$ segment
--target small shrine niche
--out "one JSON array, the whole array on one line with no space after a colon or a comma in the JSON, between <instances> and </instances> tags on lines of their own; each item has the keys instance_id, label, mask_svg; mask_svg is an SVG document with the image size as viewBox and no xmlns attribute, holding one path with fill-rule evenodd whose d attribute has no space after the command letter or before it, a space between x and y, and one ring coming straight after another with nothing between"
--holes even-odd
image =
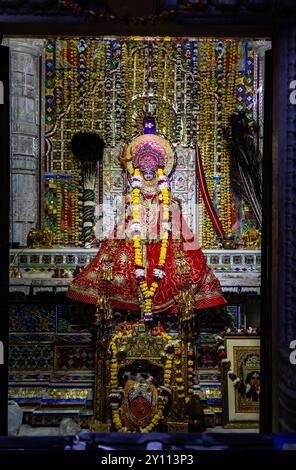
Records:
<instances>
[{"instance_id":1,"label":"small shrine niche","mask_svg":"<svg viewBox=\"0 0 296 470\"><path fill-rule=\"evenodd\" d=\"M134 432L208 431L220 427L257 427L259 418L258 395L254 384L260 374L260 350L258 346L260 326L262 183L261 159L263 146L265 53L271 46L270 41L232 38L106 37L58 37L41 39L5 38L11 57L11 176L9 366L9 398L18 402L24 413L24 423L33 427L59 425L63 418L72 417L83 428L99 431ZM230 412L238 396L245 414ZM194 244L194 255L184 254L183 242ZM176 227L182 231L182 248L172 235ZM249 358L238 355L245 347L249 347ZM247 155L248 166L242 167L242 154Z\"/></svg>"}]
</instances>

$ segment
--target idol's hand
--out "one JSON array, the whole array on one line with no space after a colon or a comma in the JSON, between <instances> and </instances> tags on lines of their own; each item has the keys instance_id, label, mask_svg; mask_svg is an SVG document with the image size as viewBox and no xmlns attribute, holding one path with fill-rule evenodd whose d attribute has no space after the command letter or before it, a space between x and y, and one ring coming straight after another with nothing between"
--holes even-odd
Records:
<instances>
[{"instance_id":1,"label":"idol's hand","mask_svg":"<svg viewBox=\"0 0 296 470\"><path fill-rule=\"evenodd\" d=\"M119 161L121 165L122 165L125 169L127 161L131 159L132 158L128 159L127 160L127 155L126 157L127 151L127 147L128 147L127 143L125 143L122 150L120 155L119 157Z\"/></svg>"}]
</instances>

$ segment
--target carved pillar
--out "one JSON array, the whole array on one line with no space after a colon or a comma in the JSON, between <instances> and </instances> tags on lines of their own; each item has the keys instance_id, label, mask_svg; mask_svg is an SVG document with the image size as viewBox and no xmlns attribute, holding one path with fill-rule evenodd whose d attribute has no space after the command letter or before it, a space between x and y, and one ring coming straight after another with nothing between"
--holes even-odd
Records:
<instances>
[{"instance_id":1,"label":"carved pillar","mask_svg":"<svg viewBox=\"0 0 296 470\"><path fill-rule=\"evenodd\" d=\"M6 42L10 49L10 113L11 135L11 186L10 209L10 242L19 242L20 246L25 246L27 233L31 228L36 226L38 219L39 156L39 151L42 139L42 129L40 115L40 69L40 59L44 50L44 40L22 39L8 39Z\"/></svg>"}]
</instances>

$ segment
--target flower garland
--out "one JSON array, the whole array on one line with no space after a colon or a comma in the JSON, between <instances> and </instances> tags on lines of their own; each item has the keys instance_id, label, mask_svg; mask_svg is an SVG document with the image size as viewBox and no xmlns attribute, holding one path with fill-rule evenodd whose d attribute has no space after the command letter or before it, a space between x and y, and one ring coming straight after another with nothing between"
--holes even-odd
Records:
<instances>
[{"instance_id":1,"label":"flower garland","mask_svg":"<svg viewBox=\"0 0 296 470\"><path fill-rule=\"evenodd\" d=\"M182 372L181 365L181 359L182 351L180 343L179 345L180 346L175 349L175 354L176 358L174 362L176 368L175 369L175 381L177 385L177 394L178 398L182 399L185 398L185 383Z\"/></svg>"},{"instance_id":2,"label":"flower garland","mask_svg":"<svg viewBox=\"0 0 296 470\"><path fill-rule=\"evenodd\" d=\"M79 183L78 162L73 162L72 177L71 205L72 211L71 227L72 243L74 243L75 247L79 246L79 212L78 199L79 191L78 187Z\"/></svg>"},{"instance_id":3,"label":"flower garland","mask_svg":"<svg viewBox=\"0 0 296 470\"><path fill-rule=\"evenodd\" d=\"M132 122L132 113L133 111L131 103L132 103L133 91L133 60L131 43L127 43L125 48L123 48L123 59L125 63L124 75L125 87L125 93L126 103L129 103L129 106L126 106L125 115L125 119L126 137L127 139L131 138L133 129Z\"/></svg>"},{"instance_id":4,"label":"flower garland","mask_svg":"<svg viewBox=\"0 0 296 470\"><path fill-rule=\"evenodd\" d=\"M194 370L193 367L194 363L193 358L193 352L192 347L190 341L187 345L187 371L186 369L187 377L186 381L183 377L181 366L181 362L182 348L179 343L177 350L176 348L175 353L176 358L174 362L176 367L175 372L175 381L177 385L177 395L179 399L184 399L186 404L189 402L194 392L193 388L193 374Z\"/></svg>"},{"instance_id":5,"label":"flower garland","mask_svg":"<svg viewBox=\"0 0 296 470\"><path fill-rule=\"evenodd\" d=\"M226 128L228 124L230 114L235 111L235 101L236 97L235 90L235 82L238 76L238 72L241 56L240 49L238 46L238 42L234 40L235 41L229 41L224 45L225 51L225 58L220 64L224 77L221 81L221 91L220 100L218 103L221 107L220 122L221 126L219 132L220 138L222 134L222 128ZM225 145L225 139L219 139L220 159L220 199L219 203L220 219L227 234L231 234L232 225L231 214L232 200L230 184L230 165L229 154Z\"/></svg>"},{"instance_id":6,"label":"flower garland","mask_svg":"<svg viewBox=\"0 0 296 470\"><path fill-rule=\"evenodd\" d=\"M67 144L78 126L83 129L92 129L103 137L107 145L112 147L138 133L144 111L157 116L158 131L170 141L190 147L195 140L199 143L209 191L226 232L230 232L236 217L231 198L229 158L221 130L227 125L229 115L236 110L246 110L249 120L253 119L254 73L254 53L252 45L240 40L207 38L184 39L167 37L155 39L136 37L108 39L93 38L62 37L48 40L45 53L46 131L50 133L48 148L45 161L46 174L73 175L74 163ZM217 244L216 236L203 204L201 194L199 190L198 201L199 240L203 248L214 248ZM81 190L67 196L71 201L68 210L69 220L73 220L67 236L56 221L54 222L57 231L61 230L55 241L78 245L77 236L72 234L81 228L76 223L81 224L81 217L76 217L78 201L72 204L72 198L81 197ZM245 69L240 71L241 58L248 45ZM63 200L58 203L57 213L62 210L61 219L64 213Z\"/></svg>"},{"instance_id":7,"label":"flower garland","mask_svg":"<svg viewBox=\"0 0 296 470\"><path fill-rule=\"evenodd\" d=\"M193 357L193 352L191 343L189 342L187 345L187 393L189 396L193 394L193 374L194 370L193 368L194 364Z\"/></svg>"},{"instance_id":8,"label":"flower garland","mask_svg":"<svg viewBox=\"0 0 296 470\"><path fill-rule=\"evenodd\" d=\"M231 202L229 158L223 137L223 130L228 124L229 116L235 111L236 101L236 83L240 78L239 67L241 56L241 42L234 40L218 40L213 40L200 41L199 56L199 63L196 72L199 83L199 106L197 116L197 137L204 165L204 169L207 176L207 184L210 195L214 202L224 229L227 233L231 233ZM200 242L204 248L214 248L217 243L216 236L209 218L204 208L200 193L199 200Z\"/></svg>"},{"instance_id":9,"label":"flower garland","mask_svg":"<svg viewBox=\"0 0 296 470\"><path fill-rule=\"evenodd\" d=\"M64 243L67 247L69 240L69 229L68 225L69 213L69 195L70 187L69 189L70 182L70 178L69 176L65 176L64 180L63 189L63 198L64 218L63 226L64 236Z\"/></svg>"},{"instance_id":10,"label":"flower garland","mask_svg":"<svg viewBox=\"0 0 296 470\"><path fill-rule=\"evenodd\" d=\"M260 335L260 328L258 327L254 328L251 327L247 328L242 328L238 329L233 327L232 329L228 328L220 333L220 335L215 335L215 339L217 343L218 355L221 361L221 365L223 369L227 371L228 376L233 383L235 388L241 390L241 387L245 384L242 384L241 380L234 372L231 368L231 362L227 356L224 344L224 336L229 334L240 335Z\"/></svg>"},{"instance_id":11,"label":"flower garland","mask_svg":"<svg viewBox=\"0 0 296 470\"><path fill-rule=\"evenodd\" d=\"M111 388L110 399L112 420L115 427L118 432L129 432L127 428L123 426L120 414L119 406L120 402L120 394L118 391L118 365L117 356L118 352L117 347L117 340L124 336L132 336L132 331L130 326L126 331L115 334L111 341L111 352L112 356L111 361L111 371L110 380ZM164 387L170 387L174 354L174 348L172 346L173 341L170 335L164 332L160 332L161 336L166 340L165 355L164 378ZM160 395L159 400L160 402L153 414L150 424L141 429L140 432L145 433L151 432L158 424L161 419L162 419L165 406L165 402Z\"/></svg>"},{"instance_id":12,"label":"flower garland","mask_svg":"<svg viewBox=\"0 0 296 470\"><path fill-rule=\"evenodd\" d=\"M46 44L45 47L46 64L45 71L45 127L46 131L54 125L56 116L55 95L55 76L56 74L54 64L54 40L49 39ZM48 172L52 171L51 164L51 159L49 154L47 153L47 157L45 163L45 171Z\"/></svg>"},{"instance_id":13,"label":"flower garland","mask_svg":"<svg viewBox=\"0 0 296 470\"><path fill-rule=\"evenodd\" d=\"M197 140L200 149L205 173L207 176L207 184L210 197L213 198L215 189L214 184L214 166L215 144L215 110L216 112L215 99L216 85L214 69L215 63L214 40L200 41L199 62L198 75L197 75L200 91L199 95L200 97L196 124L197 128ZM202 212L200 224L201 230L201 243L204 248L214 248L215 244L215 233L209 217L205 209L201 192L199 189L198 202L199 212Z\"/></svg>"},{"instance_id":14,"label":"flower garland","mask_svg":"<svg viewBox=\"0 0 296 470\"><path fill-rule=\"evenodd\" d=\"M62 221L62 217L61 196L62 193L61 190L61 185L60 178L58 175L56 178L56 212L57 210L56 219L56 225L57 229L55 234L54 237L54 243L59 246L61 244L62 238L61 240Z\"/></svg>"},{"instance_id":15,"label":"flower garland","mask_svg":"<svg viewBox=\"0 0 296 470\"><path fill-rule=\"evenodd\" d=\"M159 131L161 134L165 134L165 118L164 99L163 101L164 95L164 46L161 42L159 45L158 43L157 60L157 116L157 122Z\"/></svg>"},{"instance_id":16,"label":"flower garland","mask_svg":"<svg viewBox=\"0 0 296 470\"><path fill-rule=\"evenodd\" d=\"M187 345L187 354L186 365L187 369L186 371L187 375L187 379L184 378L182 370L182 354L184 350L184 345L183 347L179 340L174 340L174 350L173 348L174 355L174 364L175 368L174 373L174 378L176 385L176 389L177 395L180 400L184 399L187 404L190 400L191 396L193 393L193 363L194 365L193 356L193 352L192 347L190 341ZM169 349L169 346L165 354L173 352ZM166 382L164 386L168 386Z\"/></svg>"},{"instance_id":17,"label":"flower garland","mask_svg":"<svg viewBox=\"0 0 296 470\"><path fill-rule=\"evenodd\" d=\"M173 79L173 47L172 43L168 43L164 50L165 54L165 81L164 86L165 84L164 94L165 106L164 110L165 122L165 138L170 142L172 142L173 132L173 114L172 109L174 84Z\"/></svg>"},{"instance_id":18,"label":"flower garland","mask_svg":"<svg viewBox=\"0 0 296 470\"><path fill-rule=\"evenodd\" d=\"M180 144L181 142L181 134L180 130L182 129L182 120L181 107L183 102L182 98L184 98L183 80L183 76L181 68L181 61L177 60L174 65L174 86L173 105L174 109L178 109L178 112L176 113L174 126L173 133L173 138L175 143ZM182 58L182 44L179 43L175 46L177 55Z\"/></svg>"},{"instance_id":19,"label":"flower garland","mask_svg":"<svg viewBox=\"0 0 296 470\"><path fill-rule=\"evenodd\" d=\"M143 182L139 169L135 169L131 184L132 186L133 214L133 219L131 229L134 247L135 271L135 275L141 292L144 299L144 321L152 321L152 308L153 298L160 282L165 277L165 264L167 252L169 232L169 217L170 195L168 178L164 175L163 171L160 167L157 171L158 179L158 186L160 195L163 205L163 219L161 235L162 238L158 264L154 269L153 274L154 279L150 287L148 287L145 268L143 262L143 254L141 244L141 237L142 233L140 219L140 193Z\"/></svg>"},{"instance_id":20,"label":"flower garland","mask_svg":"<svg viewBox=\"0 0 296 470\"><path fill-rule=\"evenodd\" d=\"M136 108L135 112L136 120L136 128L138 132L142 129L143 117L144 103L144 99L143 86L145 85L144 78L144 68L141 66L144 62L144 52L142 48L140 48L135 55L135 62L134 60L135 68L135 94L137 98L135 104Z\"/></svg>"},{"instance_id":21,"label":"flower garland","mask_svg":"<svg viewBox=\"0 0 296 470\"><path fill-rule=\"evenodd\" d=\"M57 195L56 176L50 174L45 176L45 218L46 226L49 227L52 233L55 234L57 227Z\"/></svg>"}]
</instances>

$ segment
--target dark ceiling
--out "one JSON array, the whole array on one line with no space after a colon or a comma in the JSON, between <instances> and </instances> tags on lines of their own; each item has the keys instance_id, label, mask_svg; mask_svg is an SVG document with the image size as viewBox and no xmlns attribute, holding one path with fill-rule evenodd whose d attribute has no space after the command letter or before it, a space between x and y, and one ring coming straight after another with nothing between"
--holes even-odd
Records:
<instances>
[{"instance_id":1,"label":"dark ceiling","mask_svg":"<svg viewBox=\"0 0 296 470\"><path fill-rule=\"evenodd\" d=\"M296 2L292 0L120 0L26 0L0 0L0 34L30 34L35 35L64 34L119 35L162 35L185 36L207 34L208 27L213 25L218 27L217 33L221 35L229 35L230 29L235 35L253 34L252 26L263 35L267 32L272 30L274 25L287 20L291 22L295 21Z\"/></svg>"}]
</instances>

